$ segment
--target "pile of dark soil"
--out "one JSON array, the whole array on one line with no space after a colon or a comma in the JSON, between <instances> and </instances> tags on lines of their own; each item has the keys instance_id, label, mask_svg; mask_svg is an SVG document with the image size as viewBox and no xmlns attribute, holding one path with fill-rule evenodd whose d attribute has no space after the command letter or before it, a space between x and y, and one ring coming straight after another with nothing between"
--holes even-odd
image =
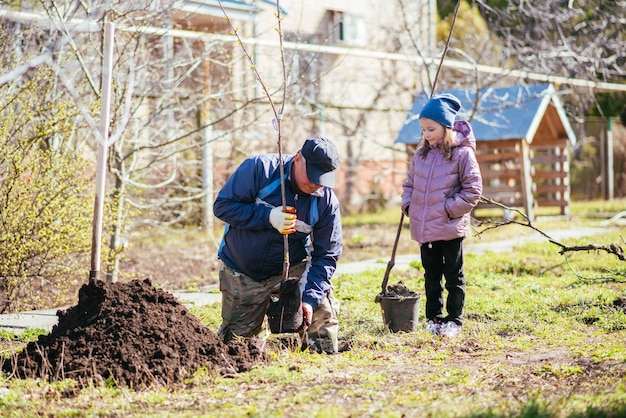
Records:
<instances>
[{"instance_id":1,"label":"pile of dark soil","mask_svg":"<svg viewBox=\"0 0 626 418\"><path fill-rule=\"evenodd\" d=\"M137 389L145 388L153 385L167 385L180 382L201 368L224 374L231 374L247 371L267 359L258 339L233 339L227 344L194 316L171 294L155 287L147 280L111 284L96 280L80 288L78 304L66 310L57 312L59 321L50 334L40 336L38 341L29 343L24 350L3 361L2 370L11 377L28 378L42 378L53 380L72 378L85 385L102 380Z\"/></svg>"}]
</instances>

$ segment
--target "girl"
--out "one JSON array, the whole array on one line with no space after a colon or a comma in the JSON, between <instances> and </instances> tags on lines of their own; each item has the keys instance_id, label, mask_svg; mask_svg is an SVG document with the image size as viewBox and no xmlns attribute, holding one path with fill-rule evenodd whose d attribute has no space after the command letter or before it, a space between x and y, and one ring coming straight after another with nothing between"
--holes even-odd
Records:
<instances>
[{"instance_id":1,"label":"girl","mask_svg":"<svg viewBox=\"0 0 626 418\"><path fill-rule=\"evenodd\" d=\"M475 140L471 126L468 121L454 121L461 106L460 102L454 95L442 94L431 98L425 105L419 115L422 135L410 165L407 178L403 185L402 202L402 211L410 220L411 237L420 244L420 253L425 274L426 318L428 322L426 328L429 332L443 336L454 337L460 332L463 321L462 315L465 299L465 278L463 272L462 239L469 234L471 210L477 205L482 192L482 179L475 153ZM446 304L447 317L443 313L443 295L442 276L445 277L445 287L448 293Z\"/></svg>"}]
</instances>

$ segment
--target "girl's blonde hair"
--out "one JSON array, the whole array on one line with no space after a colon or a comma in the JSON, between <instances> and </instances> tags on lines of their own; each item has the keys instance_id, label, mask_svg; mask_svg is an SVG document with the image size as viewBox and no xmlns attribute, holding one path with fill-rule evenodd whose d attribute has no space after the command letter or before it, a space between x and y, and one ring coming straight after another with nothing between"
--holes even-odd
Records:
<instances>
[{"instance_id":1,"label":"girl's blonde hair","mask_svg":"<svg viewBox=\"0 0 626 418\"><path fill-rule=\"evenodd\" d=\"M452 146L455 139L455 135L453 129L449 127L445 127L445 132L441 146L445 157L448 160L450 160L452 156ZM424 160L431 148L429 143L425 139L423 135L421 135L419 142L417 146L416 153L422 157Z\"/></svg>"}]
</instances>

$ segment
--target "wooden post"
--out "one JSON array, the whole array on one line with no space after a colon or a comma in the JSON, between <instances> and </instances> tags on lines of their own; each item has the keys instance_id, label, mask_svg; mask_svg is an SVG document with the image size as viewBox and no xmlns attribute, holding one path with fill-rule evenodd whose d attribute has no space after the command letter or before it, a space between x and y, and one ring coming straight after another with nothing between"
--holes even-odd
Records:
<instances>
[{"instance_id":1,"label":"wooden post","mask_svg":"<svg viewBox=\"0 0 626 418\"><path fill-rule=\"evenodd\" d=\"M105 191L105 185L110 117L110 109L113 59L112 61L113 49L114 23L107 22L104 28L103 66L102 70L100 135L97 135L98 143L98 148L96 172L96 181L94 205L94 213L92 225L92 239L91 268L89 278L90 283L97 280L100 267L100 260L102 236L102 222Z\"/></svg>"},{"instance_id":2,"label":"wooden post","mask_svg":"<svg viewBox=\"0 0 626 418\"><path fill-rule=\"evenodd\" d=\"M611 122L611 118L609 116L607 119L606 150L606 200L614 200L614 160L613 139Z\"/></svg>"},{"instance_id":3,"label":"wooden post","mask_svg":"<svg viewBox=\"0 0 626 418\"><path fill-rule=\"evenodd\" d=\"M524 138L520 141L521 169L521 174L524 208L528 217L531 221L534 220L534 198L532 172L533 171L532 164L532 159L530 147L526 139Z\"/></svg>"}]
</instances>

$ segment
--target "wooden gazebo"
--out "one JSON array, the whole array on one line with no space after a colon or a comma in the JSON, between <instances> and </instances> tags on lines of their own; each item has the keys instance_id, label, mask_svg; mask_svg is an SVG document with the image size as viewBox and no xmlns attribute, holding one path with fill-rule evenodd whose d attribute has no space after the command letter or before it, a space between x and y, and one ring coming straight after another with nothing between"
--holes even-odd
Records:
<instances>
[{"instance_id":1,"label":"wooden gazebo","mask_svg":"<svg viewBox=\"0 0 626 418\"><path fill-rule=\"evenodd\" d=\"M477 156L483 178L483 195L510 207L522 208L531 219L535 219L535 208L552 207L561 215L567 216L569 212L570 187L569 180L569 149L577 141L552 84L538 84L484 89L479 92L468 90L446 90L461 100L463 107L456 118L470 120L477 142ZM427 95L420 95L415 100L396 141L414 149L420 137L419 112L428 99ZM489 207L487 203L480 203L477 209Z\"/></svg>"}]
</instances>

